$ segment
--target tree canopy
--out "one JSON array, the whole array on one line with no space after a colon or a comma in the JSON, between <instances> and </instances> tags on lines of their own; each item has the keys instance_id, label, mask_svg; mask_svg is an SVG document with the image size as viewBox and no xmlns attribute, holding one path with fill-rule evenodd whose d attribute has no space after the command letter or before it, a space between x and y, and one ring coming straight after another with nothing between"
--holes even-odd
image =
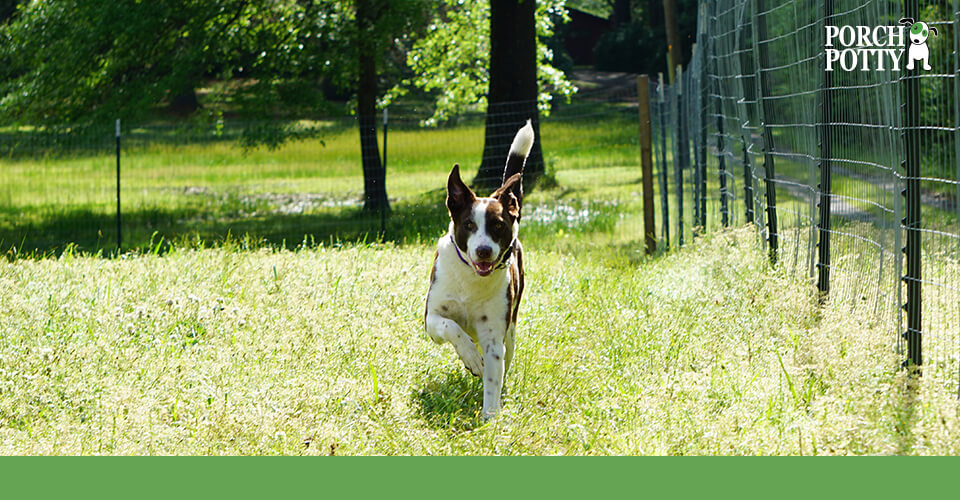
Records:
<instances>
[{"instance_id":1,"label":"tree canopy","mask_svg":"<svg viewBox=\"0 0 960 500\"><path fill-rule=\"evenodd\" d=\"M213 82L221 82L212 98L228 102L239 115L264 118L291 113L314 112L324 107L324 88L348 89L355 86L357 33L353 2L276 0L62 0L54 2L29 2L22 5L0 29L0 113L6 120L36 124L52 124L143 117L162 103L175 107L183 101L189 114L191 94ZM425 18L424 2L394 2L398 7L376 24L377 55L390 56L389 41L403 41L418 18Z\"/></svg>"},{"instance_id":2,"label":"tree canopy","mask_svg":"<svg viewBox=\"0 0 960 500\"><path fill-rule=\"evenodd\" d=\"M387 94L387 101L394 99L413 88L422 89L434 97L436 104L434 115L426 121L426 125L433 125L468 110L486 111L489 86L490 51L490 2L486 0L438 0L436 12L422 36L416 40L405 58L413 76L402 81ZM536 15L538 99L541 111L548 112L553 96L569 97L577 90L563 73L552 65L554 54L544 40L554 35L555 24L566 20L565 0L542 0L537 3Z\"/></svg>"},{"instance_id":3,"label":"tree canopy","mask_svg":"<svg viewBox=\"0 0 960 500\"><path fill-rule=\"evenodd\" d=\"M217 85L205 98L226 103L239 115L263 118L287 114L315 113L326 108L325 93L351 98L356 88L358 35L371 38L376 48L382 103L387 103L417 87L437 102L432 124L466 109L485 109L489 62L489 2L477 0L380 1L378 8L391 14L377 17L372 33L356 33L355 1L309 0L60 0L53 2L23 2L13 11L14 2L5 3L6 22L0 25L0 116L7 122L53 124L111 120L115 118L142 119L162 104L186 115L196 109L195 90ZM575 88L551 63L552 53L542 40L552 35L555 22L564 18L563 0L545 0L537 5L539 101L545 109L552 95L569 95Z\"/></svg>"}]
</instances>

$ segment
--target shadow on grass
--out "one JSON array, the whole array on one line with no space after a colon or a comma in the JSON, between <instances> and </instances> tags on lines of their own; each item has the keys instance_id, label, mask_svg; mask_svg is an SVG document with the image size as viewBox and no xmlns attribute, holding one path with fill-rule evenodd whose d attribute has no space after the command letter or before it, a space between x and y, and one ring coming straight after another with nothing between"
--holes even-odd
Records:
<instances>
[{"instance_id":1,"label":"shadow on grass","mask_svg":"<svg viewBox=\"0 0 960 500\"><path fill-rule=\"evenodd\" d=\"M479 378L472 376L462 369L458 369L454 372L447 372L442 379L429 380L423 389L413 393L412 397L417 406L419 413L431 427L439 429L449 429L455 431L465 431L473 429L482 424L480 414L482 407L482 384Z\"/></svg>"},{"instance_id":2,"label":"shadow on grass","mask_svg":"<svg viewBox=\"0 0 960 500\"><path fill-rule=\"evenodd\" d=\"M445 190L437 189L392 202L391 212L385 215L385 232L381 230L381 214L362 211L355 200L331 200L306 193L274 196L208 194L178 197L170 206L145 206L124 210L121 219L122 246L123 252L164 253L172 249L225 246L243 249L270 247L289 249L346 243L388 242L399 245L423 243L431 244L448 229L449 217L444 203ZM9 259L57 256L67 251L114 256L117 249L117 228L114 207L108 206L0 208L0 252ZM587 247L594 248L611 266L636 264L636 243L614 243L620 246L610 259L610 239L603 235L615 235L622 216L621 207L615 204L547 201L532 205L522 224L521 237L531 248L582 253Z\"/></svg>"},{"instance_id":3,"label":"shadow on grass","mask_svg":"<svg viewBox=\"0 0 960 500\"><path fill-rule=\"evenodd\" d=\"M894 412L895 418L895 432L894 439L896 443L896 455L906 455L912 452L916 444L916 436L914 432L914 428L918 418L917 400L920 371L908 373L899 389L899 398L896 403Z\"/></svg>"},{"instance_id":4,"label":"shadow on grass","mask_svg":"<svg viewBox=\"0 0 960 500\"><path fill-rule=\"evenodd\" d=\"M384 241L399 244L431 240L446 231L449 218L441 199L395 203L391 212L385 216L386 231L381 235L381 214L364 212L358 207L335 208L303 213L282 213L276 210L260 209L247 212L201 204L171 208L147 208L123 211L121 226L123 251L164 252L175 247L216 246L230 241L245 247L265 247L292 248L325 244ZM25 214L13 209L0 209L0 250L10 258L59 255L67 249L94 254L113 255L117 248L116 213L94 211L88 208L73 209Z\"/></svg>"}]
</instances>

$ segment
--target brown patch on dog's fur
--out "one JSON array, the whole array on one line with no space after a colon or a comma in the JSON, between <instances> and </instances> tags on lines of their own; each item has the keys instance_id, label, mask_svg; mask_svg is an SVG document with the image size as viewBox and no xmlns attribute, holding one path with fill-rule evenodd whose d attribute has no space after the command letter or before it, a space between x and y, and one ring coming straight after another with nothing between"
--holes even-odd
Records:
<instances>
[{"instance_id":1,"label":"brown patch on dog's fur","mask_svg":"<svg viewBox=\"0 0 960 500\"><path fill-rule=\"evenodd\" d=\"M514 194L514 190L522 180L518 173L510 178L489 197L485 215L485 230L500 247L501 252L496 261L502 261L505 257L504 253L508 251L513 240L513 225L520 217L520 202ZM467 241L471 234L478 229L472 225L471 217L473 207L477 201L476 195L461 179L459 165L455 164L448 177L446 206L454 226L453 235L454 243L462 253L468 252Z\"/></svg>"},{"instance_id":2,"label":"brown patch on dog's fur","mask_svg":"<svg viewBox=\"0 0 960 500\"><path fill-rule=\"evenodd\" d=\"M501 202L500 203L504 205L515 219L519 220L522 206L522 179L521 174L517 173L506 179L502 186L495 191L490 197L496 199Z\"/></svg>"},{"instance_id":3,"label":"brown patch on dog's fur","mask_svg":"<svg viewBox=\"0 0 960 500\"><path fill-rule=\"evenodd\" d=\"M446 204L451 218L454 224L454 242L461 252L467 252L467 240L472 232L468 226L472 208L476 200L476 194L460 179L459 164L455 164L448 177L447 194Z\"/></svg>"},{"instance_id":4,"label":"brown patch on dog's fur","mask_svg":"<svg viewBox=\"0 0 960 500\"><path fill-rule=\"evenodd\" d=\"M514 265L511 265L508 270L511 276L510 284L507 290L508 309L507 314L507 320L508 328L511 323L515 325L518 317L519 306L524 287L522 256L522 246L518 240L513 250L515 257Z\"/></svg>"}]
</instances>

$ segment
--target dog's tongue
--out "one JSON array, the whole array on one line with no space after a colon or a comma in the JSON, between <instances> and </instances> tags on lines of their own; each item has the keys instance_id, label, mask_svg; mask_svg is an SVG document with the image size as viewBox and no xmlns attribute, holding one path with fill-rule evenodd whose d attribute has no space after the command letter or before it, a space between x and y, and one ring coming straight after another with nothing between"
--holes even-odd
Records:
<instances>
[{"instance_id":1,"label":"dog's tongue","mask_svg":"<svg viewBox=\"0 0 960 500\"><path fill-rule=\"evenodd\" d=\"M481 276L486 276L492 273L494 266L494 262L476 262L475 265L476 272Z\"/></svg>"}]
</instances>

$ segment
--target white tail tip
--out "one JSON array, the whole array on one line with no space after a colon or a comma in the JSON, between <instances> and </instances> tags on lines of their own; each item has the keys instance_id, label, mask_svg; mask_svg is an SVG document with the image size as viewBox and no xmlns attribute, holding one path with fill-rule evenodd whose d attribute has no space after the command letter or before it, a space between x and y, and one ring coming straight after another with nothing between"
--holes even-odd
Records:
<instances>
[{"instance_id":1,"label":"white tail tip","mask_svg":"<svg viewBox=\"0 0 960 500\"><path fill-rule=\"evenodd\" d=\"M525 158L529 153L534 142L535 136L531 121L528 119L526 123L517 133L511 145L509 155L518 155Z\"/></svg>"}]
</instances>

